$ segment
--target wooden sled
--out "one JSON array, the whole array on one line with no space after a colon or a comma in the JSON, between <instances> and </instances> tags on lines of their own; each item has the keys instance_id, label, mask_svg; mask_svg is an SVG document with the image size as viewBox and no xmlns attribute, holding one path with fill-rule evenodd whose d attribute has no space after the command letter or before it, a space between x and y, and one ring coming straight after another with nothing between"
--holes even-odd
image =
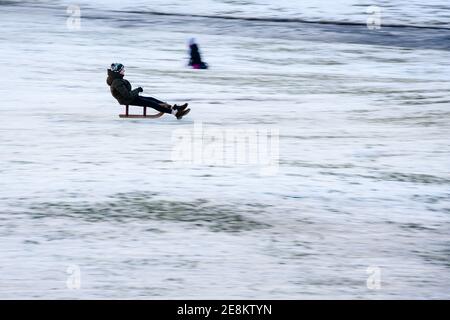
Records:
<instances>
[{"instance_id":1,"label":"wooden sled","mask_svg":"<svg viewBox=\"0 0 450 320\"><path fill-rule=\"evenodd\" d=\"M164 115L163 111L156 114L148 115L147 112L147 107L142 107L143 109L143 113L142 115L134 114L130 114L129 111L129 105L125 105L125 114L119 114L119 117L122 118L158 118Z\"/></svg>"}]
</instances>

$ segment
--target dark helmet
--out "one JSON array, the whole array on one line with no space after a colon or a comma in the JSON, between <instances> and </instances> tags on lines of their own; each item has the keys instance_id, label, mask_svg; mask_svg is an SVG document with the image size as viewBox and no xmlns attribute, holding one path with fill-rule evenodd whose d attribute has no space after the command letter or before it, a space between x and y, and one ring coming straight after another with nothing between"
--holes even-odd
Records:
<instances>
[{"instance_id":1,"label":"dark helmet","mask_svg":"<svg viewBox=\"0 0 450 320\"><path fill-rule=\"evenodd\" d=\"M119 73L124 69L124 65L120 63L112 63L111 66L111 71Z\"/></svg>"}]
</instances>

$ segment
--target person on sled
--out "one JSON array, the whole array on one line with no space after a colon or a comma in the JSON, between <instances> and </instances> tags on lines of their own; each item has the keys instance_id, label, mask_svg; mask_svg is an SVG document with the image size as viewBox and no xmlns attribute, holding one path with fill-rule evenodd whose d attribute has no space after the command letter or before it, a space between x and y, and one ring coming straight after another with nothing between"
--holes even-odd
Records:
<instances>
[{"instance_id":1,"label":"person on sled","mask_svg":"<svg viewBox=\"0 0 450 320\"><path fill-rule=\"evenodd\" d=\"M161 112L175 115L177 119L181 119L184 116L189 113L190 109L187 109L188 104L186 102L184 105L178 106L176 104L172 106L164 102L151 97L140 96L139 93L143 92L142 86L133 90L129 81L124 79L125 71L124 65L120 63L112 63L110 69L107 70L108 76L106 81L114 98L122 105L142 106L149 107Z\"/></svg>"}]
</instances>

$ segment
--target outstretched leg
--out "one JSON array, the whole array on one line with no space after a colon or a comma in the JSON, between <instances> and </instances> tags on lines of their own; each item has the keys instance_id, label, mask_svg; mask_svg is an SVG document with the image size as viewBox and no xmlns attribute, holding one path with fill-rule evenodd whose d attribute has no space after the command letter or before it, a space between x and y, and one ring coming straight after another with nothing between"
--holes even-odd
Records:
<instances>
[{"instance_id":1,"label":"outstretched leg","mask_svg":"<svg viewBox=\"0 0 450 320\"><path fill-rule=\"evenodd\" d=\"M156 110L164 113L168 113L172 114L174 112L173 111L170 105L156 99L149 97L137 96L130 105L139 106L145 106L150 107Z\"/></svg>"},{"instance_id":2,"label":"outstretched leg","mask_svg":"<svg viewBox=\"0 0 450 320\"><path fill-rule=\"evenodd\" d=\"M168 104L153 98L149 97L137 96L130 105L148 107L150 107L158 111L165 113L173 114L178 119L182 119L183 116L189 113L190 109L186 109L187 103L181 106L172 106Z\"/></svg>"},{"instance_id":3,"label":"outstretched leg","mask_svg":"<svg viewBox=\"0 0 450 320\"><path fill-rule=\"evenodd\" d=\"M166 104L166 103L155 98L151 97L140 96L142 97L140 98L146 99L146 100L154 102L160 104Z\"/></svg>"}]
</instances>

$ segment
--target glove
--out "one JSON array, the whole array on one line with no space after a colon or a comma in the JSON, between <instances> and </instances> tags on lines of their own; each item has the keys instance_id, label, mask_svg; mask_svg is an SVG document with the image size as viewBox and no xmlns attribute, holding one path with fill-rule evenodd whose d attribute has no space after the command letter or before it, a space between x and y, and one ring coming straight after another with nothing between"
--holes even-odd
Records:
<instances>
[{"instance_id":1,"label":"glove","mask_svg":"<svg viewBox=\"0 0 450 320\"><path fill-rule=\"evenodd\" d=\"M143 92L143 88L142 87L138 87L138 91L141 92Z\"/></svg>"}]
</instances>

